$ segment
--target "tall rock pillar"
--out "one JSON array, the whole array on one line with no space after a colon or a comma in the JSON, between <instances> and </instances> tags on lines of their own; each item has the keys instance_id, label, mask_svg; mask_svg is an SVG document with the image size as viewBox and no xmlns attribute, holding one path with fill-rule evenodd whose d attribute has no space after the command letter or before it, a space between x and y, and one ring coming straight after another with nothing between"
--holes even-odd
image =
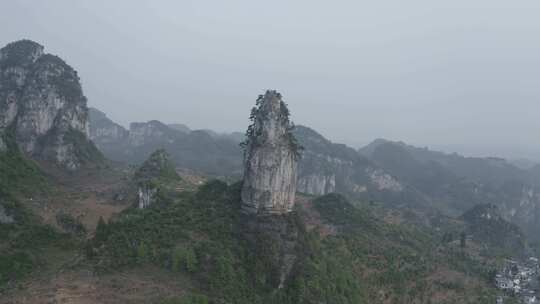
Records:
<instances>
[{"instance_id":1,"label":"tall rock pillar","mask_svg":"<svg viewBox=\"0 0 540 304\"><path fill-rule=\"evenodd\" d=\"M277 214L284 214L293 210L296 188L298 152L299 148L292 132L293 126L289 119L289 112L279 93L269 89L264 95L260 95L255 106L252 110L251 117L252 123L248 128L246 141L244 143L245 152L244 165L244 180L241 194L242 202L242 209L247 213L260 215Z\"/></svg>"}]
</instances>

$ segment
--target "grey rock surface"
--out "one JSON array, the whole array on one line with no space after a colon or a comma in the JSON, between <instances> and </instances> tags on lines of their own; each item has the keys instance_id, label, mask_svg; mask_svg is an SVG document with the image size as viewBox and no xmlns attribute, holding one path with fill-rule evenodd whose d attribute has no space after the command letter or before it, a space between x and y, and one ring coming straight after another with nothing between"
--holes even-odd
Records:
<instances>
[{"instance_id":1,"label":"grey rock surface","mask_svg":"<svg viewBox=\"0 0 540 304\"><path fill-rule=\"evenodd\" d=\"M7 45L0 50L0 133L5 139L9 130L20 150L32 157L52 160L68 169L76 170L91 154L80 152L89 146L93 147L92 143L87 140L88 130L88 111L86 98L83 94L78 75L76 71L57 56L44 53L44 47L30 40L21 40ZM4 139L0 144L0 150L6 150L6 143ZM98 156L101 154L94 148L92 152Z\"/></svg>"},{"instance_id":2,"label":"grey rock surface","mask_svg":"<svg viewBox=\"0 0 540 304\"><path fill-rule=\"evenodd\" d=\"M294 138L291 132L292 126L288 117L288 110L279 93L268 90L265 95L260 97L252 113L252 119L253 123L248 130L248 135L246 145L244 165L244 180L241 194L244 211L257 214L282 214L292 211L294 204L296 189L298 151L294 145Z\"/></svg>"}]
</instances>

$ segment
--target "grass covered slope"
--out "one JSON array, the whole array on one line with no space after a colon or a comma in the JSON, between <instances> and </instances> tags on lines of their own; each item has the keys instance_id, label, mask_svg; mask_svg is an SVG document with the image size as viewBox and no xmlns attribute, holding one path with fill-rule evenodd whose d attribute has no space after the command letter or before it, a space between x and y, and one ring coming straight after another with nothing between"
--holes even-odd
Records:
<instances>
[{"instance_id":1,"label":"grass covered slope","mask_svg":"<svg viewBox=\"0 0 540 304\"><path fill-rule=\"evenodd\" d=\"M15 143L13 138L5 134L4 136L7 147L6 151L2 152L0 150L0 190L6 193L14 193L19 194L35 192L46 189L47 182L45 177L37 165L31 160L22 155Z\"/></svg>"},{"instance_id":2,"label":"grass covered slope","mask_svg":"<svg viewBox=\"0 0 540 304\"><path fill-rule=\"evenodd\" d=\"M19 200L23 197L28 197L32 195L40 195L48 192L49 184L45 176L36 164L22 155L15 146L11 145L7 151L0 154L0 213L2 213L0 217L0 290L11 287L21 279L43 267L48 263L45 252L53 248L61 247L65 250L72 250L74 245L68 235L59 233L50 226L42 224L41 219L35 215Z\"/></svg>"},{"instance_id":3,"label":"grass covered slope","mask_svg":"<svg viewBox=\"0 0 540 304\"><path fill-rule=\"evenodd\" d=\"M293 254L295 258L290 273L282 286L276 285L283 261L279 256L279 245L264 236L246 233L248 219L240 213L240 184L230 186L218 181L211 181L195 192L179 193L156 206L143 210L129 209L108 223L101 222L93 239L89 241L86 251L91 263L102 273L152 266L159 267L177 276L179 284L187 277L190 283L185 286L193 297L170 298L167 303L259 303L494 303L495 291L488 286L492 265L454 244L441 241L440 235L420 230L411 226L386 224L371 213L368 207L360 209L353 206L341 196L332 194L298 205L298 211L277 220L285 223L297 235Z\"/></svg>"},{"instance_id":4,"label":"grass covered slope","mask_svg":"<svg viewBox=\"0 0 540 304\"><path fill-rule=\"evenodd\" d=\"M76 241L69 235L60 233L52 227L48 225L41 224L41 220L21 204L17 199L10 195L0 191L0 202L13 218L13 222L0 224L0 262L0 292L6 288L12 288L20 280L32 273L47 268L47 265L51 262L48 258L48 253L55 250L66 251L76 250Z\"/></svg>"}]
</instances>

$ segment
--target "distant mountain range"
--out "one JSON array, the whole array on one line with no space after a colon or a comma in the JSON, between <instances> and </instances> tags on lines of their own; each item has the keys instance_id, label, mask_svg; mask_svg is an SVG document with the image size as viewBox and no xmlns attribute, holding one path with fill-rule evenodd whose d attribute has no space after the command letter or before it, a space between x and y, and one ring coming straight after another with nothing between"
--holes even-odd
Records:
<instances>
[{"instance_id":1,"label":"distant mountain range","mask_svg":"<svg viewBox=\"0 0 540 304\"><path fill-rule=\"evenodd\" d=\"M479 204L495 204L503 217L520 226L529 235L534 237L540 226L540 166L524 169L504 159L489 157L465 157L455 153L449 154L382 139L378 139L358 150L342 144L333 143L312 129L304 126L297 126L294 134L305 149L299 165L298 188L300 192L316 195L338 192L355 199L380 202L388 206L404 208L413 208L429 214L439 213L456 216ZM177 165L210 175L240 178L242 166L242 151L239 144L243 139L243 133L222 134L207 130L193 130L182 124L167 125L155 120L141 123L132 123L128 131L107 118L105 114L95 109L90 109L90 137L108 158L135 164L140 163L157 148L165 148Z\"/></svg>"},{"instance_id":2,"label":"distant mountain range","mask_svg":"<svg viewBox=\"0 0 540 304\"><path fill-rule=\"evenodd\" d=\"M205 130L191 130L186 126L178 124L168 125L155 120L144 122L131 123L128 130L112 121L103 113L95 109L90 109L90 137L107 157L113 160L136 164L143 162L148 156L158 148L163 148L169 152L178 166L198 170L207 174L219 176L223 175L240 176L242 167L241 152L239 145L240 139L238 134L220 134Z\"/></svg>"},{"instance_id":3,"label":"distant mountain range","mask_svg":"<svg viewBox=\"0 0 540 304\"><path fill-rule=\"evenodd\" d=\"M522 169L501 158L488 158L464 157L457 154L448 154L408 145L401 142L392 142L379 139L358 151L401 180L428 196L434 204L443 208L449 213L456 214L477 204L493 204L497 206L504 217L519 225L530 235L534 235L539 227L540 203L538 168Z\"/></svg>"},{"instance_id":4,"label":"distant mountain range","mask_svg":"<svg viewBox=\"0 0 540 304\"><path fill-rule=\"evenodd\" d=\"M45 54L41 45L24 39L0 49L0 244L0 292L3 303L35 303L84 298L92 303L163 303L321 303L432 303L444 298L453 303L495 303L495 291L487 277L500 257L523 256L530 248L521 227L532 237L536 237L538 196L535 184L540 184L540 166L523 170L501 159L464 157L421 149L401 143L378 140L359 151L345 145L334 143L308 127L298 125L292 135L288 109L274 90L268 93L267 107L257 109L255 123L265 128L253 128L248 148L254 175L244 175L244 182L252 178L257 184L219 181L242 179L244 134L194 130L183 124L165 124L157 120L131 123L129 130L109 119L105 113L87 107L77 72L56 56ZM263 185L253 196L274 196L276 205L282 204L284 190L293 195L297 168L299 193L285 209L273 208L274 213L246 214L244 194ZM177 166L201 173L204 177L179 176ZM136 170L105 158L140 166ZM298 150L304 151L296 169ZM203 184L205 177L218 177Z\"/></svg>"}]
</instances>

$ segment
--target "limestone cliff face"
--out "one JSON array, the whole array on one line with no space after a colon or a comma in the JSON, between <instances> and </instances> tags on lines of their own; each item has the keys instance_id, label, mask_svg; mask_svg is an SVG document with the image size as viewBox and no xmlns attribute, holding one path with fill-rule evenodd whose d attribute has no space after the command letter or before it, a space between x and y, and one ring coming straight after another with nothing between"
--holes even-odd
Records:
<instances>
[{"instance_id":1,"label":"limestone cliff face","mask_svg":"<svg viewBox=\"0 0 540 304\"><path fill-rule=\"evenodd\" d=\"M101 156L91 142L87 141L88 127L88 110L86 104L86 99L82 92L77 72L58 57L43 52L43 46L29 40L23 40L9 44L0 50L0 132L3 136L0 149L7 149L6 139L8 135L14 139L19 149L28 155L36 158L52 160L69 169L76 169L89 158Z\"/></svg>"},{"instance_id":2,"label":"limestone cliff face","mask_svg":"<svg viewBox=\"0 0 540 304\"><path fill-rule=\"evenodd\" d=\"M405 190L405 186L395 178L374 164L351 148L341 144L334 144L315 131L305 126L296 126L295 131L296 137L305 149L298 169L298 192L316 195L324 195L330 193L337 192L365 199L373 199L377 197L372 193L386 193L397 197Z\"/></svg>"},{"instance_id":3,"label":"limestone cliff face","mask_svg":"<svg viewBox=\"0 0 540 304\"><path fill-rule=\"evenodd\" d=\"M158 149L142 164L135 174L134 178L135 184L137 188L138 200L137 204L138 208L143 209L155 204L157 200L157 196L160 191L163 192L167 190L167 188L174 187L176 183L180 180L180 177L178 176L167 152L162 149Z\"/></svg>"},{"instance_id":4,"label":"limestone cliff face","mask_svg":"<svg viewBox=\"0 0 540 304\"><path fill-rule=\"evenodd\" d=\"M173 143L177 136L177 132L176 132L166 125L156 120L153 120L148 122L142 123L130 123L129 137L128 139L130 146L137 147L149 144L157 141L169 143Z\"/></svg>"},{"instance_id":5,"label":"limestone cliff face","mask_svg":"<svg viewBox=\"0 0 540 304\"><path fill-rule=\"evenodd\" d=\"M336 191L336 176L332 173L327 174L311 174L304 176L298 180L298 191L309 194L318 195L323 195L328 193L332 193Z\"/></svg>"},{"instance_id":6,"label":"limestone cliff face","mask_svg":"<svg viewBox=\"0 0 540 304\"><path fill-rule=\"evenodd\" d=\"M140 184L138 190L138 208L140 209L144 209L150 207L155 201L156 200L157 188L147 184Z\"/></svg>"},{"instance_id":7,"label":"limestone cliff face","mask_svg":"<svg viewBox=\"0 0 540 304\"><path fill-rule=\"evenodd\" d=\"M265 95L258 98L257 105L252 111L251 119L253 123L248 129L247 141L245 142L244 179L241 196L243 205L243 210L248 213L261 214L283 214L292 211L294 204L296 188L298 150L294 136L291 132L292 126L288 118L289 114L286 104L282 101L280 93L268 90Z\"/></svg>"},{"instance_id":8,"label":"limestone cliff face","mask_svg":"<svg viewBox=\"0 0 540 304\"><path fill-rule=\"evenodd\" d=\"M129 131L120 125L115 123L108 118L106 114L94 108L89 108L89 121L91 122L89 125L89 135L92 140L98 145L102 145L113 144L120 145L127 139L129 135Z\"/></svg>"}]
</instances>

